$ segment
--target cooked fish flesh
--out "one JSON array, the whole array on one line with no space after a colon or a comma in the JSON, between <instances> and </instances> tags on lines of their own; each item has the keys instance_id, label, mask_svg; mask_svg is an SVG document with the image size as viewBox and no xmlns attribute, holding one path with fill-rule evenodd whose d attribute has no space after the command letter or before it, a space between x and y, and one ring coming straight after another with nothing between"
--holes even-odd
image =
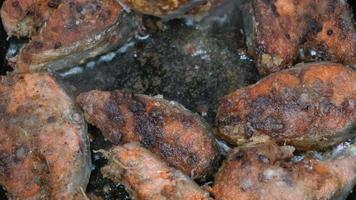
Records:
<instances>
[{"instance_id":1,"label":"cooked fish flesh","mask_svg":"<svg viewBox=\"0 0 356 200\"><path fill-rule=\"evenodd\" d=\"M80 0L72 1L68 0L60 4L57 8L53 10L48 18L40 29L39 34L33 36L28 44L23 47L18 55L14 58L10 59L11 64L14 68L16 72L41 71L43 70L54 71L65 68L72 67L98 55L105 53L119 46L127 41L134 33L140 23L140 19L133 13L127 14L122 8L116 0ZM36 0L35 5L38 5Z\"/></svg>"},{"instance_id":2,"label":"cooked fish flesh","mask_svg":"<svg viewBox=\"0 0 356 200\"><path fill-rule=\"evenodd\" d=\"M279 199L298 200L321 199L345 199L356 183L356 144L348 145L337 154L328 152L321 156L306 155L302 160L294 159L289 160L285 158L291 157L293 148L286 146L278 146L273 142L266 142L262 143L252 144L236 148L229 154L227 159L216 176L213 191L216 200L235 200L237 197L241 200L272 200Z\"/></svg>"},{"instance_id":3,"label":"cooked fish flesh","mask_svg":"<svg viewBox=\"0 0 356 200\"><path fill-rule=\"evenodd\" d=\"M268 136L272 137L282 144L287 143L303 150L320 149L333 145L355 136L356 132L356 71L340 64L326 63L312 63L308 64L301 64L292 69L286 70L272 74L263 79L254 85L236 91L224 97L221 102L217 116L218 135L230 143L235 145L245 143L261 136Z\"/></svg>"},{"instance_id":4,"label":"cooked fish flesh","mask_svg":"<svg viewBox=\"0 0 356 200\"><path fill-rule=\"evenodd\" d=\"M0 81L0 183L6 190L10 199L25 200L49 199L60 200L83 199L82 190L84 191L89 180L91 162L89 144L85 122L81 112L75 105L74 101L64 90L54 77L48 74L22 74L18 75L1 76Z\"/></svg>"},{"instance_id":5,"label":"cooked fish flesh","mask_svg":"<svg viewBox=\"0 0 356 200\"><path fill-rule=\"evenodd\" d=\"M60 0L5 0L2 6L1 11L1 17L4 28L9 36L13 35L19 37L30 37L37 34L45 21L48 20L49 15L64 1Z\"/></svg>"},{"instance_id":6,"label":"cooked fish flesh","mask_svg":"<svg viewBox=\"0 0 356 200\"><path fill-rule=\"evenodd\" d=\"M166 19L181 16L186 12L195 7L199 5L205 4L208 0L118 0L123 6L129 9L132 9L140 13L166 18Z\"/></svg>"},{"instance_id":7,"label":"cooked fish flesh","mask_svg":"<svg viewBox=\"0 0 356 200\"><path fill-rule=\"evenodd\" d=\"M157 156L141 146L137 143L129 143L122 146L116 146L109 151L105 153L109 161L108 165L104 166L101 170L104 175L105 176L111 179L116 183L123 183L130 192L134 200L135 199L150 199L185 200L210 200L209 193L203 190L193 181L180 171L170 167Z\"/></svg>"},{"instance_id":8,"label":"cooked fish flesh","mask_svg":"<svg viewBox=\"0 0 356 200\"><path fill-rule=\"evenodd\" d=\"M77 101L84 111L86 120L100 129L105 137L115 144L131 142L139 142L154 153L158 154L168 163L194 178L202 178L211 172L214 162L217 160L218 154L217 146L209 128L199 116L190 112L181 105L175 102L171 102L160 98L143 95L133 94L131 92L115 90L111 92L99 91L96 90L78 95Z\"/></svg>"},{"instance_id":9,"label":"cooked fish flesh","mask_svg":"<svg viewBox=\"0 0 356 200\"><path fill-rule=\"evenodd\" d=\"M356 33L351 9L345 0L326 0L322 1L314 0L303 0L299 1L289 0L278 0L274 1L258 0L251 0L241 4L241 10L244 14L244 28L246 36L246 43L248 47L248 52L256 59L256 63L260 73L264 75L282 70L294 64L301 49L306 55L309 51L313 54L321 55L319 59L346 64L356 64ZM306 58L300 57L301 61Z\"/></svg>"}]
</instances>

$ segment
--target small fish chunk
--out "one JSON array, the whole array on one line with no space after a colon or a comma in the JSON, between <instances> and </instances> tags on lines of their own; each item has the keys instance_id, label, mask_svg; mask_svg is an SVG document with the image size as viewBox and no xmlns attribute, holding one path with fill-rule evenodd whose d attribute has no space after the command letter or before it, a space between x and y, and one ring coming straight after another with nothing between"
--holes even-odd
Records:
<instances>
[{"instance_id":1,"label":"small fish chunk","mask_svg":"<svg viewBox=\"0 0 356 200\"><path fill-rule=\"evenodd\" d=\"M61 69L73 67L86 61L86 60L110 51L123 44L132 37L140 22L139 17L133 13L127 14L122 8L116 0L83 0L69 1L64 1L55 9L51 13L48 18L41 27L39 33L31 37L31 40L24 46L16 57L8 59L11 65L16 73L46 71L57 71ZM38 6L38 2L34 2L34 5Z\"/></svg>"},{"instance_id":2,"label":"small fish chunk","mask_svg":"<svg viewBox=\"0 0 356 200\"><path fill-rule=\"evenodd\" d=\"M301 64L292 69L282 71L268 76L257 83L246 88L240 89L224 97L221 101L217 116L218 136L232 144L239 145L250 141L261 136L268 136L273 138L281 144L290 144L302 150L323 149L346 140L356 135L356 71L340 64L326 63L311 63L309 64Z\"/></svg>"},{"instance_id":3,"label":"small fish chunk","mask_svg":"<svg viewBox=\"0 0 356 200\"><path fill-rule=\"evenodd\" d=\"M141 146L137 143L130 143L120 146L116 146L108 152L104 153L110 162L100 170L107 177L111 179L116 183L123 183L131 194L133 199L150 199L185 200L211 200L209 193L200 188L196 183L180 171L170 167L157 156Z\"/></svg>"},{"instance_id":4,"label":"small fish chunk","mask_svg":"<svg viewBox=\"0 0 356 200\"><path fill-rule=\"evenodd\" d=\"M50 15L64 0L5 0L2 6L1 11L1 20L3 24L5 30L9 36L24 37L30 37L37 34Z\"/></svg>"},{"instance_id":5,"label":"small fish chunk","mask_svg":"<svg viewBox=\"0 0 356 200\"><path fill-rule=\"evenodd\" d=\"M75 106L75 102L64 90L54 77L48 74L21 74L0 77L0 184L5 188L10 199L25 200L49 199L58 200L64 200L83 199L82 192L86 187L89 180L91 165L89 143L85 121L80 109Z\"/></svg>"},{"instance_id":6,"label":"small fish chunk","mask_svg":"<svg viewBox=\"0 0 356 200\"><path fill-rule=\"evenodd\" d=\"M320 199L328 199L332 200L345 199L356 184L356 144L348 146L336 155L327 152L322 156L314 156L306 154L304 158L300 160L296 159L289 159L292 155L293 148L286 146L277 146L275 142L269 142L250 144L242 147L236 148L231 152L218 173L215 178L215 183L213 187L213 193L216 200L234 200L238 197L239 200L271 200L280 199L297 200Z\"/></svg>"},{"instance_id":7,"label":"small fish chunk","mask_svg":"<svg viewBox=\"0 0 356 200\"><path fill-rule=\"evenodd\" d=\"M277 0L273 1L259 0L250 0L240 4L241 11L243 12L244 29L249 54L255 58L258 69L262 75L267 75L284 69L292 66L297 60L304 61L309 59L336 62L344 64L356 64L356 33L351 9L346 1L326 0L322 1L314 0L302 0L298 1L290 0ZM300 55L300 51L305 52ZM307 56L310 52L311 56Z\"/></svg>"},{"instance_id":8,"label":"small fish chunk","mask_svg":"<svg viewBox=\"0 0 356 200\"><path fill-rule=\"evenodd\" d=\"M196 6L204 4L208 0L118 0L121 4L122 5L128 9L132 9L140 13L166 18L172 18L183 15L186 11L188 11Z\"/></svg>"},{"instance_id":9,"label":"small fish chunk","mask_svg":"<svg viewBox=\"0 0 356 200\"><path fill-rule=\"evenodd\" d=\"M115 144L131 142L139 142L154 153L158 154L167 162L193 178L203 178L212 171L215 162L218 156L217 146L208 125L203 121L201 117L191 112L178 103L165 100L161 98L135 94L130 92L117 90L111 92L99 91L96 90L78 95L77 101L84 111L86 120L100 129L105 137Z\"/></svg>"}]
</instances>

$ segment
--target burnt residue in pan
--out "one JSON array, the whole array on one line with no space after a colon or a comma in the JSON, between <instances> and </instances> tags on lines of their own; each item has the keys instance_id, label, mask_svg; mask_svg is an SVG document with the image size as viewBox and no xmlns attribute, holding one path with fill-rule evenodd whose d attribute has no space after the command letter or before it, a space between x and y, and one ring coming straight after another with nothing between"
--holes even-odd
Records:
<instances>
[{"instance_id":1,"label":"burnt residue in pan","mask_svg":"<svg viewBox=\"0 0 356 200\"><path fill-rule=\"evenodd\" d=\"M146 17L141 32L137 33L135 38L118 50L107 54L85 64L60 73L66 82L72 85L75 94L94 89L108 90L119 89L128 89L134 92L152 95L162 95L167 99L179 102L191 110L200 114L209 122L213 124L218 103L220 98L236 89L249 85L257 81L259 77L253 61L246 56L243 51L243 38L239 26L240 20L230 20L225 17L214 19L213 26L197 26L189 24L183 20L176 20L164 23L155 18ZM103 179L99 169L107 162L98 155L93 152L93 161L94 165L91 178L87 192L109 199L128 199L128 195L123 194L123 185L115 185L107 179ZM92 136L91 148L95 150L109 147L110 143L104 140L97 129L91 128L89 132ZM236 15L233 19L239 19Z\"/></svg>"},{"instance_id":2,"label":"burnt residue in pan","mask_svg":"<svg viewBox=\"0 0 356 200\"><path fill-rule=\"evenodd\" d=\"M225 26L216 24L217 28L198 27L186 25L184 21L178 20L163 24L152 17L145 20L147 32L135 40L129 41L125 47L126 53L110 53L96 60L68 71L73 73L69 75L67 71L62 73L66 81L71 83L78 93L94 89L108 90L119 89L128 89L134 92L152 95L162 95L167 99L177 101L189 109L200 114L213 124L218 102L221 97L237 89L251 84L257 81L259 77L252 60L243 53L243 37L237 25Z\"/></svg>"},{"instance_id":3,"label":"burnt residue in pan","mask_svg":"<svg viewBox=\"0 0 356 200\"><path fill-rule=\"evenodd\" d=\"M356 18L356 1L352 0L347 0L348 4L349 3L353 10L353 16L355 20Z\"/></svg>"},{"instance_id":4,"label":"burnt residue in pan","mask_svg":"<svg viewBox=\"0 0 356 200\"><path fill-rule=\"evenodd\" d=\"M129 194L126 191L123 185L118 185L114 184L110 179L103 178L100 170L106 163L107 165L107 160L102 157L100 153L96 153L92 152L92 161L93 165L92 170L93 170L90 178L90 182L87 188L87 192L91 195L99 196L107 200L129 200L130 198ZM104 149L108 149L113 145L109 142L101 135L99 130L93 126L89 126L88 130L91 142L91 149L94 150Z\"/></svg>"},{"instance_id":5,"label":"burnt residue in pan","mask_svg":"<svg viewBox=\"0 0 356 200\"><path fill-rule=\"evenodd\" d=\"M128 88L134 92L152 95L162 95L167 99L178 101L189 109L202 115L210 124L214 124L214 120L219 99L223 96L239 88L252 84L258 80L259 76L253 61L244 54L244 40L240 25L240 17L237 12L231 15L225 15L217 16L209 21L212 25L195 25L183 20L176 20L164 23L155 18L145 17L143 26L133 39L127 42L124 46L117 50L109 53L87 63L59 73L63 77L64 81L72 85L75 94L94 89L108 90ZM87 190L87 194L93 194L107 200L126 200L130 198L122 185L116 185L109 180L102 177L99 169L107 163L99 154L92 152L93 170ZM94 127L89 126L89 132L92 150L106 149L112 145L102 137L99 130ZM1 27L0 32L0 72L3 76L10 69L5 63L5 57L9 44L6 34ZM0 193L0 199L6 199L4 189ZM351 194L350 199L355 199L355 194Z\"/></svg>"},{"instance_id":6,"label":"burnt residue in pan","mask_svg":"<svg viewBox=\"0 0 356 200\"><path fill-rule=\"evenodd\" d=\"M6 62L5 57L7 50L9 46L9 44L7 40L6 41L7 36L5 31L4 30L2 26L0 26L0 73L1 75L6 74L6 71L9 70L6 66ZM0 188L0 199L6 199L6 197L5 192L1 186ZM0 1L0 4L2 4L2 1Z\"/></svg>"},{"instance_id":7,"label":"burnt residue in pan","mask_svg":"<svg viewBox=\"0 0 356 200\"><path fill-rule=\"evenodd\" d=\"M9 67L7 67L5 58L7 50L9 46L9 42L7 41L7 37L6 33L2 27L1 25L0 27L0 74L5 74L7 70L10 70Z\"/></svg>"}]
</instances>

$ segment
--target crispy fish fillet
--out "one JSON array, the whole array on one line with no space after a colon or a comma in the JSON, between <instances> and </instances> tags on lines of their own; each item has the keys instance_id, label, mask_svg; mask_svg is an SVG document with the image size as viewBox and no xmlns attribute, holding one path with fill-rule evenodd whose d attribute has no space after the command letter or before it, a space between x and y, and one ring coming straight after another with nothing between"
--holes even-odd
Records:
<instances>
[{"instance_id":1,"label":"crispy fish fillet","mask_svg":"<svg viewBox=\"0 0 356 200\"><path fill-rule=\"evenodd\" d=\"M166 18L172 18L183 15L183 14L196 6L201 5L207 2L207 0L117 0L125 7L130 8L140 13Z\"/></svg>"},{"instance_id":2,"label":"crispy fish fillet","mask_svg":"<svg viewBox=\"0 0 356 200\"><path fill-rule=\"evenodd\" d=\"M327 63L312 63L310 64L302 64L292 69L282 71L268 76L256 84L246 88L238 90L228 95L222 99L217 116L218 135L232 144L242 144L260 136L267 135L273 137L280 143L284 143L291 144L299 149L322 149L326 147L341 142L356 135L356 71L352 69L339 64Z\"/></svg>"},{"instance_id":3,"label":"crispy fish fillet","mask_svg":"<svg viewBox=\"0 0 356 200\"><path fill-rule=\"evenodd\" d=\"M100 129L105 137L115 144L137 141L154 153L158 154L168 163L194 178L202 178L211 171L214 163L218 156L217 146L209 128L198 115L192 113L176 102L170 102L161 98L151 97L144 95L138 95L123 91L116 90L111 92L97 91L92 91L79 95L77 101L84 111L86 120Z\"/></svg>"},{"instance_id":4,"label":"crispy fish fillet","mask_svg":"<svg viewBox=\"0 0 356 200\"><path fill-rule=\"evenodd\" d=\"M19 75L12 75L0 78L0 183L7 191L11 199L25 200L48 199L59 200L81 199L81 189L85 190L90 174L90 164L91 166L89 143L87 135L86 124L80 110L75 107L75 102L65 93L60 84L56 82L55 78L47 74L23 74Z\"/></svg>"},{"instance_id":5,"label":"crispy fish fillet","mask_svg":"<svg viewBox=\"0 0 356 200\"><path fill-rule=\"evenodd\" d=\"M141 146L137 143L129 143L122 146L117 146L111 149L109 152L105 153L109 161L109 163L101 170L104 175L105 176L111 179L116 183L123 183L126 187L131 192L133 199L148 199L195 200L206 200L211 199L208 192L202 190L199 186L180 171L170 167L157 156Z\"/></svg>"},{"instance_id":6,"label":"crispy fish fillet","mask_svg":"<svg viewBox=\"0 0 356 200\"><path fill-rule=\"evenodd\" d=\"M41 29L39 34L32 37L30 42L24 46L20 53L12 61L16 72L22 72L46 70L53 71L74 66L86 60L111 50L126 42L128 38L131 38L139 23L139 19L133 14L126 14L116 0L77 0L75 1L68 1L61 4L52 13Z\"/></svg>"},{"instance_id":7,"label":"crispy fish fillet","mask_svg":"<svg viewBox=\"0 0 356 200\"><path fill-rule=\"evenodd\" d=\"M48 18L55 8L56 9L62 2L62 0L5 0L2 6L1 13L1 17L3 25L8 35L10 36L14 35L18 37L30 37L38 33L43 24Z\"/></svg>"},{"instance_id":8,"label":"crispy fish fillet","mask_svg":"<svg viewBox=\"0 0 356 200\"><path fill-rule=\"evenodd\" d=\"M216 200L233 200L237 198L241 200L267 200L284 199L293 200L322 199L345 199L352 189L356 182L356 145L354 144L345 148L337 153L325 153L321 161L313 156L306 156L302 161L289 161L285 159L290 155L292 148L285 146L280 147L272 142L264 142L266 143L251 144L241 147L235 149L231 152L216 176L213 191Z\"/></svg>"},{"instance_id":9,"label":"crispy fish fillet","mask_svg":"<svg viewBox=\"0 0 356 200\"><path fill-rule=\"evenodd\" d=\"M327 0L323 1L313 0L303 0L299 1L289 0L277 0L273 1L257 0L251 0L241 4L244 20L244 28L246 35L246 43L248 47L248 52L256 59L256 63L259 70L264 75L282 70L290 66L296 61L300 49L304 49L305 53L313 49L324 60L343 63L344 64L356 64L356 34L351 10L345 0Z\"/></svg>"}]
</instances>

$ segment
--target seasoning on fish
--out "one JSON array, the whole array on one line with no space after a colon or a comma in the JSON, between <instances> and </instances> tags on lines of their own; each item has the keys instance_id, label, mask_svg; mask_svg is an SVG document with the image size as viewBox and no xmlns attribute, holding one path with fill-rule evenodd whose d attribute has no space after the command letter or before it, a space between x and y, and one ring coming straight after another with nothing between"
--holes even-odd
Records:
<instances>
[{"instance_id":1,"label":"seasoning on fish","mask_svg":"<svg viewBox=\"0 0 356 200\"><path fill-rule=\"evenodd\" d=\"M48 19L51 14L64 0L5 0L2 6L1 11L1 18L4 28L9 36L26 37L30 37L37 34L42 26Z\"/></svg>"},{"instance_id":2,"label":"seasoning on fish","mask_svg":"<svg viewBox=\"0 0 356 200\"><path fill-rule=\"evenodd\" d=\"M352 11L346 1L324 0L325 1L311 0L303 0L299 1L289 0L278 0L272 1L256 0L246 1L240 6L244 17L244 30L249 54L255 58L257 66L261 74L266 75L289 67L294 64L299 55L299 60L306 60L311 57L317 57L312 59L317 59L347 64L356 64L356 35ZM306 55L311 53L311 56Z\"/></svg>"},{"instance_id":3,"label":"seasoning on fish","mask_svg":"<svg viewBox=\"0 0 356 200\"><path fill-rule=\"evenodd\" d=\"M356 122L356 71L340 64L326 63L312 63L308 64L301 64L292 69L286 70L272 74L263 79L257 83L246 88L240 89L224 97L220 104L217 117L218 135L227 141L232 144L243 144L261 136L270 136L276 140L281 144L290 144L302 150L317 149L321 149L338 143L355 136Z\"/></svg>"},{"instance_id":4,"label":"seasoning on fish","mask_svg":"<svg viewBox=\"0 0 356 200\"><path fill-rule=\"evenodd\" d=\"M117 0L125 7L130 8L140 13L151 15L159 17L170 18L172 18L183 15L186 12L195 7L199 5L205 4L207 0Z\"/></svg>"},{"instance_id":5,"label":"seasoning on fish","mask_svg":"<svg viewBox=\"0 0 356 200\"><path fill-rule=\"evenodd\" d=\"M32 36L30 42L25 45L16 57L9 60L16 72L43 71L43 70L54 71L75 66L86 61L88 59L112 50L126 42L134 33L138 26L140 20L134 13L127 14L122 8L116 0L79 0L75 1L63 1L57 8L53 10L48 18L42 25L38 34ZM37 1L33 4L38 6Z\"/></svg>"},{"instance_id":6,"label":"seasoning on fish","mask_svg":"<svg viewBox=\"0 0 356 200\"><path fill-rule=\"evenodd\" d=\"M84 111L86 120L100 129L105 137L115 144L137 141L154 153L158 154L166 161L170 164L193 178L202 178L210 173L218 156L218 150L210 129L200 116L189 111L179 104L175 102L171 102L157 97L152 97L144 95L134 94L130 92L116 90L111 92L99 91L95 90L79 95L77 101Z\"/></svg>"},{"instance_id":7,"label":"seasoning on fish","mask_svg":"<svg viewBox=\"0 0 356 200\"><path fill-rule=\"evenodd\" d=\"M250 144L242 147L236 148L231 152L218 173L215 178L215 183L213 187L213 193L216 199L233 200L237 197L241 200L267 200L284 199L295 200L318 199L346 199L356 182L356 148L355 144L348 145L337 154L328 152L324 154L316 155L304 155L292 157L291 161L287 161L292 155L293 148L286 146L279 147L273 142L263 142L265 143Z\"/></svg>"},{"instance_id":8,"label":"seasoning on fish","mask_svg":"<svg viewBox=\"0 0 356 200\"><path fill-rule=\"evenodd\" d=\"M137 143L129 143L122 146L117 146L105 153L109 161L109 163L101 169L102 173L107 177L111 179L116 183L123 183L129 191L134 199L154 199L191 200L211 200L209 193L200 188L195 182L178 170L170 167L157 156L141 146Z\"/></svg>"},{"instance_id":9,"label":"seasoning on fish","mask_svg":"<svg viewBox=\"0 0 356 200\"><path fill-rule=\"evenodd\" d=\"M26 200L31 199L83 199L82 192L86 187L89 180L91 163L90 157L89 140L87 135L86 124L80 110L58 82L50 74L21 74L0 77L0 175L0 184L5 188L10 199Z\"/></svg>"}]
</instances>

